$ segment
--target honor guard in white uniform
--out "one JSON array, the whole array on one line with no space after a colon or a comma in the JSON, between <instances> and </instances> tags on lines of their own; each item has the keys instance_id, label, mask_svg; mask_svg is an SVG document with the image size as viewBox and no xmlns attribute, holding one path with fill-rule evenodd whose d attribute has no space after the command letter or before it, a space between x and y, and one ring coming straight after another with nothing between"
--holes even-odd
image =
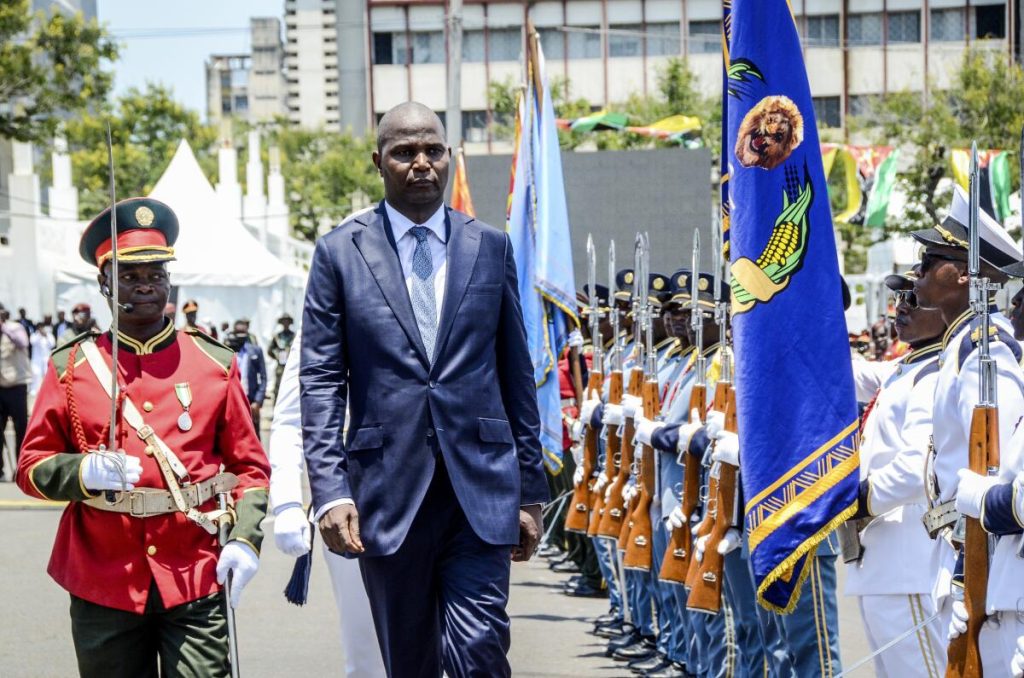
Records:
<instances>
[{"instance_id":1,"label":"honor guard in white uniform","mask_svg":"<svg viewBox=\"0 0 1024 678\"><path fill-rule=\"evenodd\" d=\"M948 218L933 228L911 234L926 247L917 270L920 277L915 282L915 292L920 306L939 309L949 326L943 338L933 413L933 442L926 488L931 508L925 518L930 531L939 538L937 596L939 605L952 616L949 637L956 637L966 629L966 611L962 602L950 599L958 554L951 544L953 528L962 512L970 515L974 501L973 491L960 496L961 471L967 468L972 416L980 400L979 325L969 303L968 248L968 227L969 209L967 195L957 186ZM1016 619L1024 573L1017 555L1020 538L999 539L992 556L987 599L988 614L998 623L984 624L979 638L985 674L989 675L1009 675L1011 654L1018 634ZM999 478L1008 483L1022 469L1023 447L1008 445L1024 407L1024 374L1020 369L1021 347L1013 337L1008 319L992 308L989 342L991 357L995 364L995 385L1000 446ZM982 277L1001 284L1008 278L999 269L1019 261L1018 248L1005 230L982 210L978 219ZM968 481L965 491L976 487Z\"/></svg>"},{"instance_id":2,"label":"honor guard in white uniform","mask_svg":"<svg viewBox=\"0 0 1024 678\"><path fill-rule=\"evenodd\" d=\"M305 473L300 412L299 373L301 331L296 333L281 376L271 427L269 453L271 467L270 498L273 507L275 543L279 550L292 557L303 557L311 548L310 523L303 505L302 478ZM343 558L324 547L323 551L330 573L341 626L341 637L347 678L376 678L386 674L372 620L368 600L356 560Z\"/></svg>"},{"instance_id":3,"label":"honor guard in white uniform","mask_svg":"<svg viewBox=\"0 0 1024 678\"><path fill-rule=\"evenodd\" d=\"M866 635L873 653L935 614L933 591L937 574L933 566L937 544L930 539L920 520L926 511L924 477L926 454L932 430L932 415L942 335L946 327L939 310L918 308L913 291L914 273L887 276L885 284L896 293L896 332L900 339L910 345L913 351L898 360L881 363L854 360L853 369L858 401L868 403L861 430L859 512L842 530L852 541L843 543L843 556L847 563L845 595L857 597ZM874 658L875 674L881 678L930 678L945 674L946 629L937 618Z\"/></svg>"}]
</instances>

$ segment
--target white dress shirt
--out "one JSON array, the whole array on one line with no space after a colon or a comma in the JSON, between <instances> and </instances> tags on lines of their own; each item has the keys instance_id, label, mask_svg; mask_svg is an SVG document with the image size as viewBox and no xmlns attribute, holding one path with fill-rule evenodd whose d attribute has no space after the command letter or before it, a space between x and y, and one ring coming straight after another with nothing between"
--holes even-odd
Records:
<instances>
[{"instance_id":1,"label":"white dress shirt","mask_svg":"<svg viewBox=\"0 0 1024 678\"><path fill-rule=\"evenodd\" d=\"M425 226L434 237L427 236L433 267L436 316L439 324L445 292L447 261L447 242L445 205L443 205L422 224L416 224L393 208L390 204L385 201L385 209L397 248L405 280L407 292L411 295L413 276L413 258L417 243L416 237L409 232L415 226Z\"/></svg>"},{"instance_id":2,"label":"white dress shirt","mask_svg":"<svg viewBox=\"0 0 1024 678\"><path fill-rule=\"evenodd\" d=\"M269 492L271 505L275 510L290 504L302 505L302 477L305 472L301 423L299 378L301 329L296 334L282 373L274 408L270 431L268 455L271 466L270 488Z\"/></svg>"}]
</instances>

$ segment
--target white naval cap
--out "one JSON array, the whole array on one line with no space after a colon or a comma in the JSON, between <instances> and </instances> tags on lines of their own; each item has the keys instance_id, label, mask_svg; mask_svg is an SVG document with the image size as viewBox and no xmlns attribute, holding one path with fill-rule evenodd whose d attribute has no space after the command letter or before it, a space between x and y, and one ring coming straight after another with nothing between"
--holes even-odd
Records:
<instances>
[{"instance_id":1,"label":"white naval cap","mask_svg":"<svg viewBox=\"0 0 1024 678\"><path fill-rule=\"evenodd\" d=\"M942 223L932 228L913 232L912 236L921 243L947 246L967 250L969 238L968 229L970 208L968 195L960 185L954 185L954 193L949 213ZM1021 262L1021 252L1015 242L999 222L979 207L979 227L980 259L996 267L1008 267Z\"/></svg>"}]
</instances>

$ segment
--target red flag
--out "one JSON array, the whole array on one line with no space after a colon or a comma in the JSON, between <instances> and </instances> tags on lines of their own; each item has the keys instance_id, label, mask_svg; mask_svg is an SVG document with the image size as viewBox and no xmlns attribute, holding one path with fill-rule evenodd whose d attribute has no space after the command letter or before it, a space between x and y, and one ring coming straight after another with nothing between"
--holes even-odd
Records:
<instances>
[{"instance_id":1,"label":"red flag","mask_svg":"<svg viewBox=\"0 0 1024 678\"><path fill-rule=\"evenodd\" d=\"M451 203L451 207L468 215L475 217L475 212L470 192L463 150L460 148L456 154L456 162L455 173L452 186Z\"/></svg>"}]
</instances>

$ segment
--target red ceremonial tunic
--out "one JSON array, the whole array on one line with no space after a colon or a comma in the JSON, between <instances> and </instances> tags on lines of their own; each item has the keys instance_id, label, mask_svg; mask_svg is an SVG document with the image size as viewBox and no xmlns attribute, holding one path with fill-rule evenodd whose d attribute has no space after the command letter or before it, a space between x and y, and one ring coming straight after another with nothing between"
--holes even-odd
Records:
<instances>
[{"instance_id":1,"label":"red ceremonial tunic","mask_svg":"<svg viewBox=\"0 0 1024 678\"><path fill-rule=\"evenodd\" d=\"M47 572L71 594L97 604L138 613L144 611L152 582L168 609L218 592L215 569L220 549L217 539L178 512L142 518L100 510L77 501L90 496L80 482L81 451L68 406L73 401L88 447L93 450L105 441L111 402L79 347L56 349L34 406L18 465L17 483L24 492L43 499L71 499L61 518ZM237 503L247 491L267 489L270 467L256 434L231 351L200 334L175 331L171 325L145 345L123 337L119 351L121 386L143 417L185 466L194 484L226 471L237 475L240 484L233 492ZM145 444L123 418L119 425L120 447L142 461L142 476L136 487L168 489L156 461L144 453ZM191 430L182 431L177 422L184 409L175 391L175 385L188 383L191 393ZM94 339L109 366L111 341L108 333ZM215 497L198 509L205 512L217 508ZM240 531L241 519L230 537L248 541ZM259 538L252 537L253 547L259 551ZM71 402L65 387L73 387Z\"/></svg>"}]
</instances>

